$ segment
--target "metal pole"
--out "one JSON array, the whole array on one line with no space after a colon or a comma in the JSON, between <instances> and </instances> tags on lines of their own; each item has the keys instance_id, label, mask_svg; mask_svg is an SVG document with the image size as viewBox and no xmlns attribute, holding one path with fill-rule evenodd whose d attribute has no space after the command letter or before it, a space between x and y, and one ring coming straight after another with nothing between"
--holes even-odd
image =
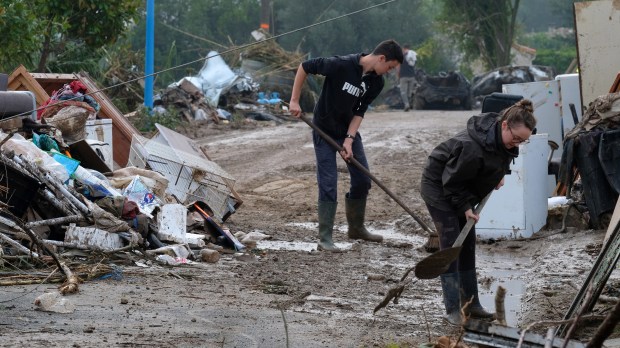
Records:
<instances>
[{"instance_id":1,"label":"metal pole","mask_svg":"<svg viewBox=\"0 0 620 348\"><path fill-rule=\"evenodd\" d=\"M147 77L145 78L144 97L144 105L151 110L153 106L153 91L154 77L152 76L154 72L154 5L155 7L154 0L147 0L146 9L146 36L145 59L145 74Z\"/></svg>"}]
</instances>

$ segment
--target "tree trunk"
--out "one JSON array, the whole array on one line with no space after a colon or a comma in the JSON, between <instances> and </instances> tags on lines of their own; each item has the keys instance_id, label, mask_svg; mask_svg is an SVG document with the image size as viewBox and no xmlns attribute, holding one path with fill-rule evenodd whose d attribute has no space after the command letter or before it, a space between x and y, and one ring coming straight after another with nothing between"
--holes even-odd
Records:
<instances>
[{"instance_id":1,"label":"tree trunk","mask_svg":"<svg viewBox=\"0 0 620 348\"><path fill-rule=\"evenodd\" d=\"M46 30L44 34L45 39L40 53L40 57L38 65L36 72L44 73L46 69L46 65L50 52L51 39L52 35L51 30L53 21L50 19L47 26Z\"/></svg>"}]
</instances>

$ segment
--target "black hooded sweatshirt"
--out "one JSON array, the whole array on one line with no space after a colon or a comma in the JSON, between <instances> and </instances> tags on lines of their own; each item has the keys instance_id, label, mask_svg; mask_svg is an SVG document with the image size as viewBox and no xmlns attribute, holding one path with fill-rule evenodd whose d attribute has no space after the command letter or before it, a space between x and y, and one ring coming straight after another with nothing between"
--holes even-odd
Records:
<instances>
[{"instance_id":1,"label":"black hooded sweatshirt","mask_svg":"<svg viewBox=\"0 0 620 348\"><path fill-rule=\"evenodd\" d=\"M508 150L502 142L500 116L496 113L486 113L469 118L467 125L467 129L437 146L428 157L427 163L421 179L421 196L427 204L437 209L445 211L455 211L460 215L480 202L487 194L493 190L509 170L510 161L518 156L518 147Z\"/></svg>"},{"instance_id":2,"label":"black hooded sweatshirt","mask_svg":"<svg viewBox=\"0 0 620 348\"><path fill-rule=\"evenodd\" d=\"M363 74L363 68L360 64L360 58L366 54L359 53L342 56L337 56L325 58L321 57L308 60L302 63L302 67L307 74L317 74L325 76L325 78L319 99L314 109L313 123L329 135L335 138L340 139L345 137L350 123L354 116L359 116L363 117L372 101L379 95L384 85L383 77L374 73Z\"/></svg>"}]
</instances>

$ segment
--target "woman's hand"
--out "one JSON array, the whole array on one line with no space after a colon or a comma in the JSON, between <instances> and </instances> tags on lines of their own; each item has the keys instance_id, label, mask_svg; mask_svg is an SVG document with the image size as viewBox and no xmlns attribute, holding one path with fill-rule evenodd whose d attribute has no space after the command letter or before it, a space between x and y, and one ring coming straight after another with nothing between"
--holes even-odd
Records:
<instances>
[{"instance_id":1,"label":"woman's hand","mask_svg":"<svg viewBox=\"0 0 620 348\"><path fill-rule=\"evenodd\" d=\"M475 222L478 222L479 218L479 215L475 214L472 210L473 209L468 209L465 213L466 220L467 219L474 219Z\"/></svg>"},{"instance_id":2,"label":"woman's hand","mask_svg":"<svg viewBox=\"0 0 620 348\"><path fill-rule=\"evenodd\" d=\"M500 182L497 185L495 189L495 190L499 190L504 184L504 178L502 178Z\"/></svg>"}]
</instances>

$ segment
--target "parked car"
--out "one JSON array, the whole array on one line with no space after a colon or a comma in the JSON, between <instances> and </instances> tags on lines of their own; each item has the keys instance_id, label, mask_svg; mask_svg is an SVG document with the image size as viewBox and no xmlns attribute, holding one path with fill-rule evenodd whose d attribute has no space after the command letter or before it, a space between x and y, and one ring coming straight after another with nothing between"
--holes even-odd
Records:
<instances>
[{"instance_id":1,"label":"parked car","mask_svg":"<svg viewBox=\"0 0 620 348\"><path fill-rule=\"evenodd\" d=\"M529 66L508 66L500 67L495 69L475 76L472 82L472 93L474 97L480 97L480 99L495 92L501 93L503 84L510 84L531 82L553 80L555 76L555 72L553 68L548 66L534 65Z\"/></svg>"},{"instance_id":2,"label":"parked car","mask_svg":"<svg viewBox=\"0 0 620 348\"><path fill-rule=\"evenodd\" d=\"M422 69L416 69L417 86L414 92L413 108L418 110L427 109L442 109L461 108L465 110L472 110L472 104L471 84L463 74L457 71L441 72L436 76L427 75Z\"/></svg>"}]
</instances>

